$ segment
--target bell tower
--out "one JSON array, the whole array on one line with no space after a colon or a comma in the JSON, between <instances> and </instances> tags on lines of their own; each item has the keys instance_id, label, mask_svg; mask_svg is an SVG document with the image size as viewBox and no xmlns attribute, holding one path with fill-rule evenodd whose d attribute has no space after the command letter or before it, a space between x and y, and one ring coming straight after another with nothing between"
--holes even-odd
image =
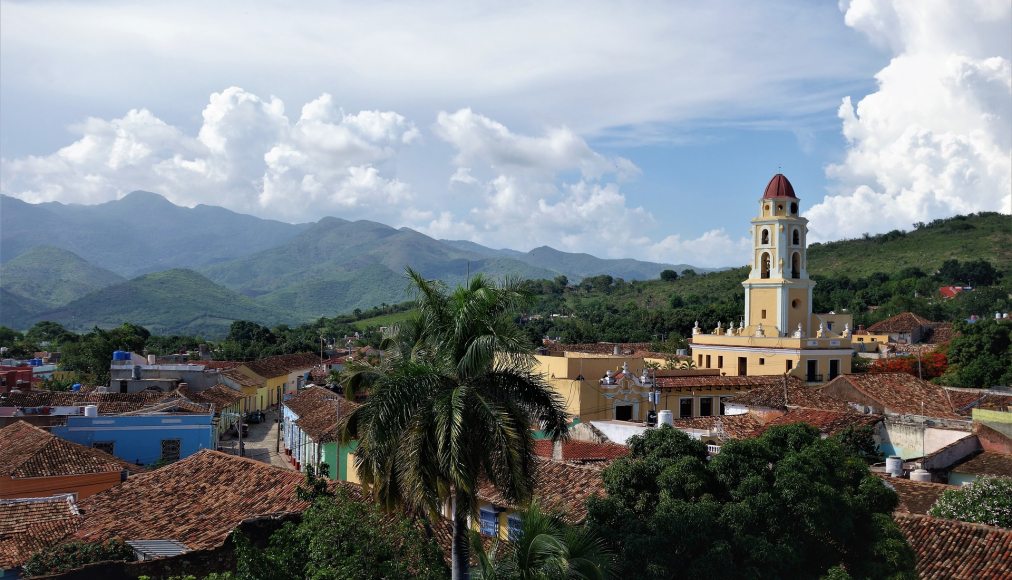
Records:
<instances>
[{"instance_id":1,"label":"bell tower","mask_svg":"<svg viewBox=\"0 0 1012 580\"><path fill-rule=\"evenodd\" d=\"M754 336L792 336L799 333L803 337L812 336L812 292L815 282L809 279L807 268L807 219L800 216L799 200L787 178L779 173L772 178L759 202L759 215L751 220L754 250L748 279L742 283L745 290L745 333Z\"/></svg>"}]
</instances>

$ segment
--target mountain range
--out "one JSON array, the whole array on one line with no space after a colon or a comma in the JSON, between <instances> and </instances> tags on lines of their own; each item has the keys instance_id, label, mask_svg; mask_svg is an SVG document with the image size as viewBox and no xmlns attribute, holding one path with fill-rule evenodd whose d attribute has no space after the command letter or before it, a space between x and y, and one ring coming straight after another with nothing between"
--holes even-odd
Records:
<instances>
[{"instance_id":1,"label":"mountain range","mask_svg":"<svg viewBox=\"0 0 1012 580\"><path fill-rule=\"evenodd\" d=\"M180 207L155 193L136 191L120 199L96 205L49 203L34 204L0 195L0 325L23 329L40 320L55 320L74 330L117 325L125 321L141 324L158 333L200 333L212 337L224 334L232 320L246 319L268 324L295 324L356 309L404 301L410 297L403 269L410 266L430 278L455 285L474 273L535 279L565 276L572 281L601 274L632 280L656 278L662 270L707 269L626 259L606 259L542 247L527 252L490 248L468 241L438 240L408 228L395 228L376 222L325 217L315 223L293 224L259 218L212 206Z\"/></svg>"}]
</instances>

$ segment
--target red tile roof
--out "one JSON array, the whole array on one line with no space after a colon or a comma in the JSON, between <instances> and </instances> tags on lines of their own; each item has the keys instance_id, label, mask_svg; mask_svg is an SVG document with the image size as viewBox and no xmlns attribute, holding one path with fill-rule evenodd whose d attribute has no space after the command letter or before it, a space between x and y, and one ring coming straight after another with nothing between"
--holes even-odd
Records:
<instances>
[{"instance_id":1,"label":"red tile roof","mask_svg":"<svg viewBox=\"0 0 1012 580\"><path fill-rule=\"evenodd\" d=\"M562 450L562 461L576 463L595 463L600 462L605 463L629 454L628 446L611 443L602 443L574 440L561 442ZM535 454L543 458L552 459L554 452L554 443L550 440L536 440L534 450Z\"/></svg>"},{"instance_id":2,"label":"red tile roof","mask_svg":"<svg viewBox=\"0 0 1012 580\"><path fill-rule=\"evenodd\" d=\"M318 356L306 353L292 354L274 356L243 364L244 366L258 375L267 379L289 374L296 371L308 371L321 362Z\"/></svg>"},{"instance_id":3,"label":"red tile roof","mask_svg":"<svg viewBox=\"0 0 1012 580\"><path fill-rule=\"evenodd\" d=\"M21 565L37 552L60 541L77 528L81 521L76 507L70 493L51 497L18 499L0 499L0 570L13 568Z\"/></svg>"},{"instance_id":4,"label":"red tile roof","mask_svg":"<svg viewBox=\"0 0 1012 580\"><path fill-rule=\"evenodd\" d=\"M809 387L798 378L791 376L786 382L786 389L783 377L775 377L776 381L768 381L764 384L753 388L749 391L732 397L728 402L734 404L752 408L785 409L789 407L802 407L814 409L845 411L849 409L847 404L825 394L817 388Z\"/></svg>"},{"instance_id":5,"label":"red tile roof","mask_svg":"<svg viewBox=\"0 0 1012 580\"><path fill-rule=\"evenodd\" d=\"M126 470L132 473L140 472L144 469L96 449L90 448L64 440L24 421L17 421L0 430L0 475L16 478L48 477L78 475Z\"/></svg>"},{"instance_id":6,"label":"red tile roof","mask_svg":"<svg viewBox=\"0 0 1012 580\"><path fill-rule=\"evenodd\" d=\"M983 451L975 455L950 468L951 472L974 475L984 475L1012 477L1012 455L987 451Z\"/></svg>"},{"instance_id":7,"label":"red tile roof","mask_svg":"<svg viewBox=\"0 0 1012 580\"><path fill-rule=\"evenodd\" d=\"M885 484L896 492L899 500L899 504L894 512L901 513L926 514L944 492L950 490L957 489L957 486L928 482L918 482L903 478L890 477L884 474L874 474L882 479Z\"/></svg>"},{"instance_id":8,"label":"red tile roof","mask_svg":"<svg viewBox=\"0 0 1012 580\"><path fill-rule=\"evenodd\" d=\"M955 329L951 323L943 322L939 323L933 323L926 336L921 339L924 342L937 345L949 343L956 335Z\"/></svg>"},{"instance_id":9,"label":"red tile roof","mask_svg":"<svg viewBox=\"0 0 1012 580\"><path fill-rule=\"evenodd\" d=\"M767 423L761 430L762 431L774 426L804 423L814 427L824 434L833 435L844 430L849 427L856 427L870 426L882 420L882 416L876 415L863 414L846 411L834 411L815 409L798 408L788 410L785 414L775 418Z\"/></svg>"},{"instance_id":10,"label":"red tile roof","mask_svg":"<svg viewBox=\"0 0 1012 580\"><path fill-rule=\"evenodd\" d=\"M674 419L673 426L678 429L686 429L707 430L717 433L723 432L725 439L742 439L752 437L761 431L763 423L750 413L745 414L703 417L684 418Z\"/></svg>"},{"instance_id":11,"label":"red tile roof","mask_svg":"<svg viewBox=\"0 0 1012 580\"><path fill-rule=\"evenodd\" d=\"M102 541L114 537L132 540L170 539L180 542L192 549L208 549L220 546L231 531L243 521L261 517L275 517L301 512L310 504L296 498L296 490L304 478L300 472L274 467L264 463L211 450L202 451L166 466L131 478L126 482L80 501L79 508L85 519L73 538L91 542Z\"/></svg>"},{"instance_id":12,"label":"red tile roof","mask_svg":"<svg viewBox=\"0 0 1012 580\"><path fill-rule=\"evenodd\" d=\"M243 372L238 367L225 370L221 372L221 376L231 381L240 387L247 388L252 387L254 388L263 386L263 382Z\"/></svg>"},{"instance_id":13,"label":"red tile roof","mask_svg":"<svg viewBox=\"0 0 1012 580\"><path fill-rule=\"evenodd\" d=\"M782 387L784 378L780 375L758 376L735 376L713 375L681 376L662 376L658 374L656 381L658 388L668 389L689 390L695 389L700 390L720 389L731 390L747 390L759 387L778 386Z\"/></svg>"},{"instance_id":14,"label":"red tile roof","mask_svg":"<svg viewBox=\"0 0 1012 580\"><path fill-rule=\"evenodd\" d=\"M192 393L189 396L193 401L213 404L216 411L219 412L238 401L242 399L244 395L240 392L224 384L217 384L212 387L203 391Z\"/></svg>"},{"instance_id":15,"label":"red tile roof","mask_svg":"<svg viewBox=\"0 0 1012 580\"><path fill-rule=\"evenodd\" d=\"M93 391L87 392L56 392L41 390L28 392L0 395L0 406L27 407L40 407L97 405L99 414L115 414L137 410L166 398L167 393L148 391L137 393L102 393Z\"/></svg>"},{"instance_id":16,"label":"red tile roof","mask_svg":"<svg viewBox=\"0 0 1012 580\"><path fill-rule=\"evenodd\" d=\"M933 322L911 312L904 312L873 324L866 329L871 333L881 334L894 333L910 333L919 328L932 326Z\"/></svg>"},{"instance_id":17,"label":"red tile roof","mask_svg":"<svg viewBox=\"0 0 1012 580\"><path fill-rule=\"evenodd\" d=\"M335 441L337 437L337 426L339 417L346 417L361 405L334 394L334 398L323 398L316 401L315 406L300 414L295 424L316 442L328 442Z\"/></svg>"},{"instance_id":18,"label":"red tile roof","mask_svg":"<svg viewBox=\"0 0 1012 580\"><path fill-rule=\"evenodd\" d=\"M1006 579L1012 577L1012 530L912 514L895 514L894 519L917 556L916 570L922 579L951 579L964 580Z\"/></svg>"},{"instance_id":19,"label":"red tile roof","mask_svg":"<svg viewBox=\"0 0 1012 580\"><path fill-rule=\"evenodd\" d=\"M1006 410L1012 407L1012 394L1005 394L978 389L946 388L947 393L956 413L970 418L973 408L996 410Z\"/></svg>"},{"instance_id":20,"label":"red tile roof","mask_svg":"<svg viewBox=\"0 0 1012 580\"><path fill-rule=\"evenodd\" d=\"M536 461L533 494L546 511L560 513L564 520L573 524L581 522L587 517L585 501L589 498L596 495L602 496L606 494L600 468L552 461L543 459ZM504 499L493 486L485 482L478 490L478 498L504 508L517 508Z\"/></svg>"},{"instance_id":21,"label":"red tile roof","mask_svg":"<svg viewBox=\"0 0 1012 580\"><path fill-rule=\"evenodd\" d=\"M338 398L339 395L323 387L313 385L300 390L283 404L300 417L306 415L319 406L321 401Z\"/></svg>"},{"instance_id":22,"label":"red tile roof","mask_svg":"<svg viewBox=\"0 0 1012 580\"><path fill-rule=\"evenodd\" d=\"M796 198L793 187L787 178L782 174L778 172L770 181L766 187L763 196L764 199L783 197Z\"/></svg>"},{"instance_id":23,"label":"red tile roof","mask_svg":"<svg viewBox=\"0 0 1012 580\"><path fill-rule=\"evenodd\" d=\"M840 375L821 388L828 393L830 389L842 382L847 384L869 398L878 402L890 413L917 415L949 419L965 419L955 413L947 391L939 386L906 373L867 373L859 374Z\"/></svg>"}]
</instances>

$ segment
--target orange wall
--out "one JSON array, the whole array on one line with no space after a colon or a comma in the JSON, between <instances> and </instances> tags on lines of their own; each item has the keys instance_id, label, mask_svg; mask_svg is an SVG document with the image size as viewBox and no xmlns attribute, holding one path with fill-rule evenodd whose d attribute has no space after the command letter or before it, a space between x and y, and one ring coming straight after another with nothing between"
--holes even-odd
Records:
<instances>
[{"instance_id":1,"label":"orange wall","mask_svg":"<svg viewBox=\"0 0 1012 580\"><path fill-rule=\"evenodd\" d=\"M16 478L4 477L0 478L0 498L4 499L34 497L44 497L62 493L76 493L80 499L96 494L120 483L120 472L115 471L101 473L65 476L29 478Z\"/></svg>"}]
</instances>

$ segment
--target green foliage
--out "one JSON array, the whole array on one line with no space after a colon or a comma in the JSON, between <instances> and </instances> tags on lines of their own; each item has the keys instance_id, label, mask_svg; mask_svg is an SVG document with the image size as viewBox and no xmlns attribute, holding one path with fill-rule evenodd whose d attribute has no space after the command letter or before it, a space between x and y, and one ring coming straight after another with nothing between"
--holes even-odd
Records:
<instances>
[{"instance_id":1,"label":"green foliage","mask_svg":"<svg viewBox=\"0 0 1012 580\"><path fill-rule=\"evenodd\" d=\"M972 482L957 489L945 491L929 511L930 515L937 517L1008 528L1012 528L1012 477L980 476Z\"/></svg>"},{"instance_id":2,"label":"green foliage","mask_svg":"<svg viewBox=\"0 0 1012 580\"><path fill-rule=\"evenodd\" d=\"M560 397L535 373L528 339L515 324L516 312L530 300L520 283L508 280L497 286L481 275L473 276L467 285L450 292L409 269L418 293L419 320L410 338L410 348L389 348L384 357L388 359L371 382L369 399L348 417L344 437L359 439L355 462L363 481L385 505L403 504L434 515L451 496L455 506L453 556L455 577L467 570L467 517L477 512L476 495L480 479L486 478L507 501L522 502L531 498L534 441L530 428L534 424L555 439L566 434L567 417Z\"/></svg>"},{"instance_id":3,"label":"green foliage","mask_svg":"<svg viewBox=\"0 0 1012 580\"><path fill-rule=\"evenodd\" d=\"M665 269L660 274L660 279L664 281L674 281L678 279L678 274L675 270Z\"/></svg>"},{"instance_id":4,"label":"green foliage","mask_svg":"<svg viewBox=\"0 0 1012 580\"><path fill-rule=\"evenodd\" d=\"M235 576L242 580L286 580L290 578L306 578L351 580L380 578L433 580L446 578L446 570L439 548L433 540L425 536L417 523L392 513L384 513L372 505L351 498L342 488L335 496L319 497L297 523L289 522L271 536L266 550L259 550L240 532L234 532L232 538L236 549L237 567Z\"/></svg>"},{"instance_id":5,"label":"green foliage","mask_svg":"<svg viewBox=\"0 0 1012 580\"><path fill-rule=\"evenodd\" d=\"M844 429L833 436L841 445L846 450L870 464L880 462L884 460L884 454L878 447L874 440L874 429L870 426L865 426L859 427L849 426Z\"/></svg>"},{"instance_id":6,"label":"green foliage","mask_svg":"<svg viewBox=\"0 0 1012 580\"><path fill-rule=\"evenodd\" d=\"M472 570L472 577L478 580L514 580L568 578L579 578L587 580L603 580L611 575L614 568L614 555L599 537L587 527L566 525L558 515L543 511L535 500L521 513L521 528L519 534L506 543L495 537L486 552L481 535L471 530L471 548L479 565Z\"/></svg>"},{"instance_id":7,"label":"green foliage","mask_svg":"<svg viewBox=\"0 0 1012 580\"><path fill-rule=\"evenodd\" d=\"M973 324L959 323L955 326L959 334L951 342L948 351L949 370L941 377L942 382L954 386L983 388L999 385L1012 385L1012 324L998 322L992 319L983 319Z\"/></svg>"},{"instance_id":8,"label":"green foliage","mask_svg":"<svg viewBox=\"0 0 1012 580\"><path fill-rule=\"evenodd\" d=\"M136 557L133 549L120 539L111 539L103 543L89 543L74 541L47 547L34 555L23 565L24 576L34 576L56 574L79 568L87 564L105 561L135 561Z\"/></svg>"},{"instance_id":9,"label":"green foliage","mask_svg":"<svg viewBox=\"0 0 1012 580\"><path fill-rule=\"evenodd\" d=\"M731 577L740 578L798 578L841 577L833 568L842 565L854 578L914 578L914 556L890 516L897 502L896 495L868 472L865 462L848 452L838 439L821 439L816 429L801 424L771 428L758 438L729 442L708 462L704 445L667 426L630 440L630 455L613 463L603 474L608 496L589 500L589 526L619 549L620 577L659 578Z\"/></svg>"},{"instance_id":10,"label":"green foliage","mask_svg":"<svg viewBox=\"0 0 1012 580\"><path fill-rule=\"evenodd\" d=\"M70 251L48 246L39 246L29 250L10 261L0 266L0 279L3 279L5 288L12 293L38 301L50 308L62 305L82 297L92 292L123 281L122 277L112 272L91 264Z\"/></svg>"},{"instance_id":11,"label":"green foliage","mask_svg":"<svg viewBox=\"0 0 1012 580\"><path fill-rule=\"evenodd\" d=\"M298 498L303 501L312 502L319 498L325 497L329 497L333 495L328 489L328 481L325 476L329 471L329 465L326 463L320 463L318 467L311 465L306 465L305 479L304 483L299 486L296 491Z\"/></svg>"},{"instance_id":12,"label":"green foliage","mask_svg":"<svg viewBox=\"0 0 1012 580\"><path fill-rule=\"evenodd\" d=\"M136 352L142 352L146 341L151 335L145 328L132 324L123 324L117 328L105 330L96 327L90 332L81 336L74 342L63 344L60 365L63 370L74 371L87 382L94 384L106 384L109 380L109 370L112 353L117 350L126 350Z\"/></svg>"}]
</instances>

